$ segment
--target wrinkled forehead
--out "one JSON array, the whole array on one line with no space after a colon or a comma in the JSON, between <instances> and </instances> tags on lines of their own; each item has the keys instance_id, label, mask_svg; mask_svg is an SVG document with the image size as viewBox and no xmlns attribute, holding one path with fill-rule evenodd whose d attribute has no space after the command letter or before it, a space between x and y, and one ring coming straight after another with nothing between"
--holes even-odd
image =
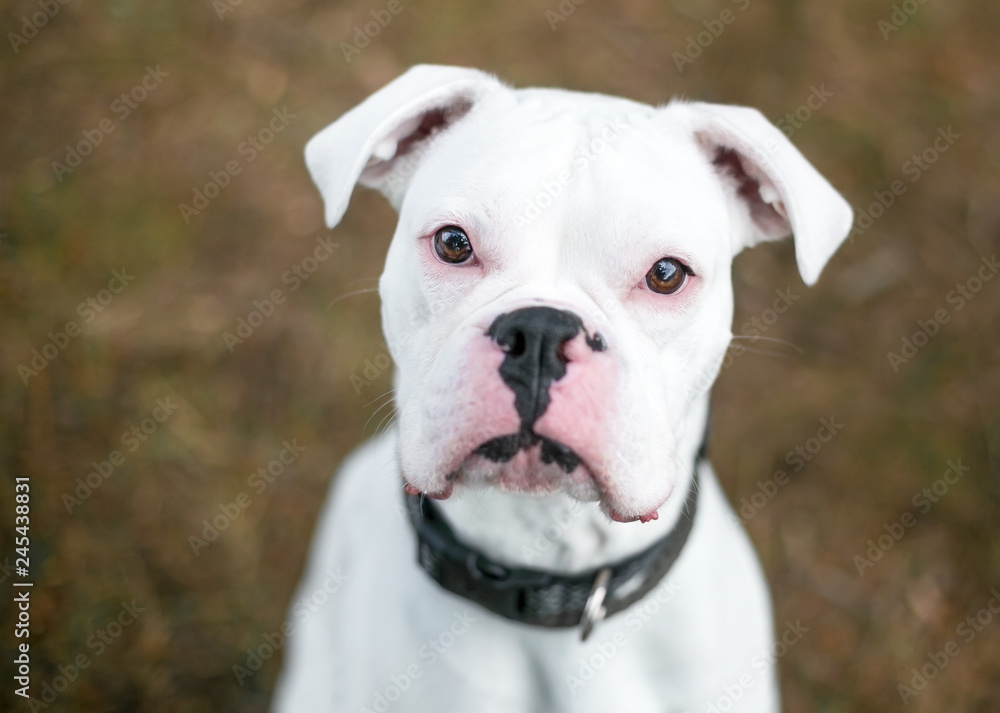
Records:
<instances>
[{"instance_id":1,"label":"wrinkled forehead","mask_svg":"<svg viewBox=\"0 0 1000 713\"><path fill-rule=\"evenodd\" d=\"M405 203L417 206L430 217L436 211L458 215L470 213L514 222L524 228L573 219L589 221L618 220L623 213L632 220L671 230L688 230L687 221L699 221L699 229L724 218L720 214L696 215L701 204L721 205L721 187L705 155L699 150L692 132L667 109L660 109L618 98L556 90L520 90L485 102L434 144L419 169L421 180L414 180Z\"/></svg>"}]
</instances>

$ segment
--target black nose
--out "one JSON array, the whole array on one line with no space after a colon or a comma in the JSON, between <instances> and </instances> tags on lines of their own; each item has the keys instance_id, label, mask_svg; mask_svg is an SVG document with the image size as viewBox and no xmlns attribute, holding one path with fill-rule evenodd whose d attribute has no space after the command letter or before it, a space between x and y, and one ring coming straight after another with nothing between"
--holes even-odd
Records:
<instances>
[{"instance_id":1,"label":"black nose","mask_svg":"<svg viewBox=\"0 0 1000 713\"><path fill-rule=\"evenodd\" d=\"M499 370L502 378L515 394L515 406L522 422L522 431L530 431L536 421L545 411L549 403L548 391L551 383L565 376L567 359L563 351L563 346L583 329L581 318L572 313L547 307L531 307L500 315L494 320L487 333L507 354ZM599 337L587 341L596 350L595 343L600 344Z\"/></svg>"}]
</instances>

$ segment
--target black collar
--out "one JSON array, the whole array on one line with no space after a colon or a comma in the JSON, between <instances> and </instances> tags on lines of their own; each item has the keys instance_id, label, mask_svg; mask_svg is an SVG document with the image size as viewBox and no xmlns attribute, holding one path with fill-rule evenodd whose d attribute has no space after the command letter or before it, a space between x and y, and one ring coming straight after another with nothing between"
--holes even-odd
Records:
<instances>
[{"instance_id":1,"label":"black collar","mask_svg":"<svg viewBox=\"0 0 1000 713\"><path fill-rule=\"evenodd\" d=\"M550 628L581 627L584 640L595 623L627 608L651 591L665 576L680 554L692 529L698 501L698 468L705 454L704 442L698 453L682 511L674 528L662 538L640 553L605 566L574 574L565 574L536 569L505 566L459 540L430 498L406 494L406 506L418 540L418 563L444 589L470 600L505 618L526 624Z\"/></svg>"}]
</instances>

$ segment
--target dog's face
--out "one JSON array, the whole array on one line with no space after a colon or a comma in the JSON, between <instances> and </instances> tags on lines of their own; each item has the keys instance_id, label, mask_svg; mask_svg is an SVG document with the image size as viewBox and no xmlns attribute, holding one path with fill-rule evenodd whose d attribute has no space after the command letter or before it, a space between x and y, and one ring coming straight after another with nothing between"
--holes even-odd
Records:
<instances>
[{"instance_id":1,"label":"dog's face","mask_svg":"<svg viewBox=\"0 0 1000 713\"><path fill-rule=\"evenodd\" d=\"M380 282L384 331L396 365L400 461L408 489L447 498L456 486L493 487L528 493L562 491L582 500L599 500L607 515L618 521L650 520L690 468L705 398L731 340L732 302L730 264L744 246L796 232L799 266L810 283L846 235L851 209L774 127L753 110L677 103L660 109L615 98L550 90L510 90L479 71L418 66L316 136L306 151L310 167L326 199L328 224L339 222L356 179L383 190L401 214Z\"/></svg>"}]
</instances>

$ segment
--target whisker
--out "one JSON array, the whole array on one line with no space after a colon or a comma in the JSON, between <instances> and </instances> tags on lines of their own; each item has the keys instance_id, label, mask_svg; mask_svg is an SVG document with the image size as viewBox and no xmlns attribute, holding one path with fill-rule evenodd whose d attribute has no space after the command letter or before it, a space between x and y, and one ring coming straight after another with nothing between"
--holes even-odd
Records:
<instances>
[{"instance_id":1,"label":"whisker","mask_svg":"<svg viewBox=\"0 0 1000 713\"><path fill-rule=\"evenodd\" d=\"M776 351L769 351L751 348L752 347L741 347L744 352L767 356L771 356L779 358L790 358L789 354ZM728 348L732 349L736 347L732 345Z\"/></svg>"},{"instance_id":2,"label":"whisker","mask_svg":"<svg viewBox=\"0 0 1000 713\"><path fill-rule=\"evenodd\" d=\"M761 336L739 335L734 335L731 339L744 339L753 341L762 340L768 341L785 345L791 347L801 354L805 354L803 350L793 343L788 341L776 338Z\"/></svg>"},{"instance_id":3,"label":"whisker","mask_svg":"<svg viewBox=\"0 0 1000 713\"><path fill-rule=\"evenodd\" d=\"M398 419L398 412L392 411L384 417L375 431L375 437L378 438L390 429ZM385 429L382 428L383 424L386 424Z\"/></svg>"},{"instance_id":4,"label":"whisker","mask_svg":"<svg viewBox=\"0 0 1000 713\"><path fill-rule=\"evenodd\" d=\"M391 395L395 393L395 389L391 389L376 397L371 401L364 405L365 408L373 404L377 401L388 395Z\"/></svg>"},{"instance_id":5,"label":"whisker","mask_svg":"<svg viewBox=\"0 0 1000 713\"><path fill-rule=\"evenodd\" d=\"M348 297L361 294L377 292L379 288L375 287L371 287L353 291L344 294L336 298L327 305L325 309L329 309L339 301Z\"/></svg>"},{"instance_id":6,"label":"whisker","mask_svg":"<svg viewBox=\"0 0 1000 713\"><path fill-rule=\"evenodd\" d=\"M370 423L373 418L386 406L393 403L391 398L377 408L370 416L363 427L362 431L363 433ZM390 410L390 416L393 411Z\"/></svg>"}]
</instances>

